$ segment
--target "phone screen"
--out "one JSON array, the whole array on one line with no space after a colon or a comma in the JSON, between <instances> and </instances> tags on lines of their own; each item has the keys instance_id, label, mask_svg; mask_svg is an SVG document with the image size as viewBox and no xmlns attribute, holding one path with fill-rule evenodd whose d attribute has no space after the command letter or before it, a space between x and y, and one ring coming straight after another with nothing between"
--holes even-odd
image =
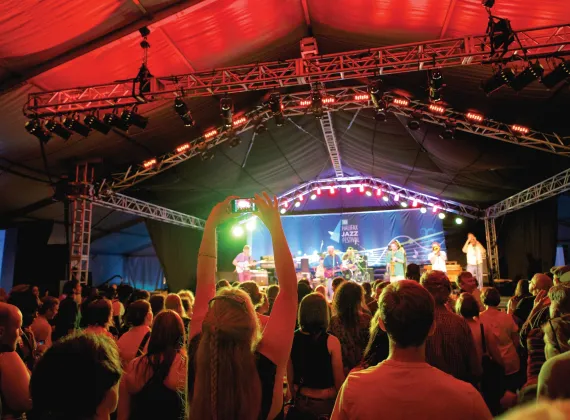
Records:
<instances>
[{"instance_id":1,"label":"phone screen","mask_svg":"<svg viewBox=\"0 0 570 420\"><path fill-rule=\"evenodd\" d=\"M44 340L40 340L39 342L38 340L38 345L45 345L45 341Z\"/></svg>"},{"instance_id":2,"label":"phone screen","mask_svg":"<svg viewBox=\"0 0 570 420\"><path fill-rule=\"evenodd\" d=\"M231 211L234 213L244 213L255 212L257 209L254 200L251 198L242 198L231 201Z\"/></svg>"}]
</instances>

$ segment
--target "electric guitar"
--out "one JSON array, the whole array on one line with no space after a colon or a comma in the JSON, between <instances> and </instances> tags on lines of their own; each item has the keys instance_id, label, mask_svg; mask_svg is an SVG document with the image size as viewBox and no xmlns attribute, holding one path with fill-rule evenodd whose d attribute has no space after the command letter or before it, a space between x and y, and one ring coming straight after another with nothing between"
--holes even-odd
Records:
<instances>
[{"instance_id":1,"label":"electric guitar","mask_svg":"<svg viewBox=\"0 0 570 420\"><path fill-rule=\"evenodd\" d=\"M261 263L262 262L254 262L256 261L250 262L245 261L243 262L238 262L236 266L236 270L235 271L239 274L249 271L251 266L255 266Z\"/></svg>"}]
</instances>

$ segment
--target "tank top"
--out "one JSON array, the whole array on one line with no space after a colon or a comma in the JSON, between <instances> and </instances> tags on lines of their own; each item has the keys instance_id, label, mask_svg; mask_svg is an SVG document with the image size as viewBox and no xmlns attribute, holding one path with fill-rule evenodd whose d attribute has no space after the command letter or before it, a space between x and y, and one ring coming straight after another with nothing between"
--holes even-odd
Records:
<instances>
[{"instance_id":1,"label":"tank top","mask_svg":"<svg viewBox=\"0 0 570 420\"><path fill-rule=\"evenodd\" d=\"M294 384L309 388L316 389L327 389L334 386L334 379L331 358L327 345L329 335L324 331L315 336L309 335L297 330L294 337L291 356L294 372Z\"/></svg>"}]
</instances>

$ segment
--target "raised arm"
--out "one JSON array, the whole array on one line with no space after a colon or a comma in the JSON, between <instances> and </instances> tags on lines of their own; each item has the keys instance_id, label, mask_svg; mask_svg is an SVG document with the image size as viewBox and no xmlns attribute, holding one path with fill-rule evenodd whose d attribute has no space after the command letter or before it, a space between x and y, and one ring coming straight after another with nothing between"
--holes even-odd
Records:
<instances>
[{"instance_id":1,"label":"raised arm","mask_svg":"<svg viewBox=\"0 0 570 420\"><path fill-rule=\"evenodd\" d=\"M196 296L189 339L201 332L202 324L208 309L208 302L215 296L216 252L216 227L225 220L233 216L229 209L229 202L238 197L231 196L227 198L222 202L217 204L212 210L206 222L198 256L197 269L197 279Z\"/></svg>"},{"instance_id":2,"label":"raised arm","mask_svg":"<svg viewBox=\"0 0 570 420\"><path fill-rule=\"evenodd\" d=\"M468 252L469 240L468 238L462 249L463 254Z\"/></svg>"},{"instance_id":3,"label":"raised arm","mask_svg":"<svg viewBox=\"0 0 570 420\"><path fill-rule=\"evenodd\" d=\"M294 263L284 233L278 209L278 202L276 198L272 199L265 192L262 197L256 195L255 200L258 210L257 214L271 233L276 271L279 281L280 290L273 307L270 318L264 331L262 339L257 350L272 361L280 368L285 368L290 354L294 334L297 302L297 283Z\"/></svg>"}]
</instances>

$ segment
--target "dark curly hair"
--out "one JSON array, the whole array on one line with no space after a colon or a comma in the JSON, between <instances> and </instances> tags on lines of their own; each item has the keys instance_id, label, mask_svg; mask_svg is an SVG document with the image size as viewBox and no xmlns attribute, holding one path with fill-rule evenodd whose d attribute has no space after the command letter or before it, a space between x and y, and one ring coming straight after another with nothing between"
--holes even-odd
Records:
<instances>
[{"instance_id":1,"label":"dark curly hair","mask_svg":"<svg viewBox=\"0 0 570 420\"><path fill-rule=\"evenodd\" d=\"M333 302L334 313L336 314L344 327L348 330L356 330L359 328L360 318L360 314L363 304L364 290L359 284L352 282L343 282L336 291Z\"/></svg>"}]
</instances>

